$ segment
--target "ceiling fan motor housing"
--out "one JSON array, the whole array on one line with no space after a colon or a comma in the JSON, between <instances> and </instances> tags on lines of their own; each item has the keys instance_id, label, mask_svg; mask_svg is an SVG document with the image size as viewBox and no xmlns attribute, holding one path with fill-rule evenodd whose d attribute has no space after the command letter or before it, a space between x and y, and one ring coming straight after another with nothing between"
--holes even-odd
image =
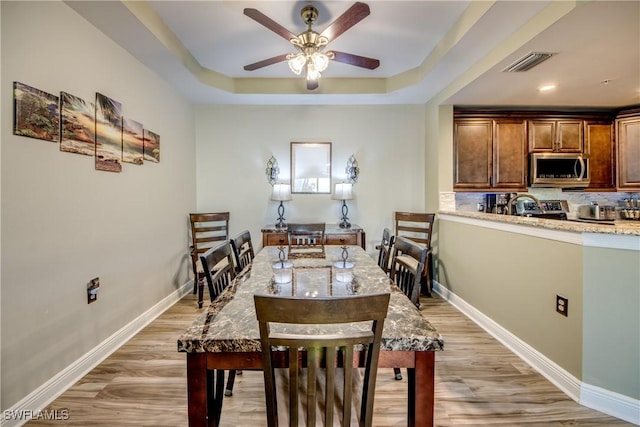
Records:
<instances>
[{"instance_id":1,"label":"ceiling fan motor housing","mask_svg":"<svg viewBox=\"0 0 640 427\"><path fill-rule=\"evenodd\" d=\"M310 27L317 19L318 15L318 11L315 7L311 6L305 6L301 11L301 16L304 22Z\"/></svg>"}]
</instances>

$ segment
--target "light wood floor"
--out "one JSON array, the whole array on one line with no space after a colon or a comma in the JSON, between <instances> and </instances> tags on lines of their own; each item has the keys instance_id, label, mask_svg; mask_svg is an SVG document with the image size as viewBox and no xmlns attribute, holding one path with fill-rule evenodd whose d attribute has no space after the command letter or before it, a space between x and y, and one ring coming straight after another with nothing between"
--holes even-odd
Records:
<instances>
[{"instance_id":1,"label":"light wood floor","mask_svg":"<svg viewBox=\"0 0 640 427\"><path fill-rule=\"evenodd\" d=\"M630 426L630 424L578 405L449 304L437 297L422 299L422 310L444 337L446 350L436 355L436 395L435 422L436 426L563 426ZM189 295L175 305L53 402L47 409L69 409L69 421L32 421L27 425L124 426L187 426L186 369L185 354L176 352L176 338L189 326L200 311L193 296ZM235 381L234 396L226 398L223 410L223 426L266 427L263 394L262 372L246 371ZM376 393L374 426L406 426L406 380L393 381L393 370L379 371Z\"/></svg>"}]
</instances>

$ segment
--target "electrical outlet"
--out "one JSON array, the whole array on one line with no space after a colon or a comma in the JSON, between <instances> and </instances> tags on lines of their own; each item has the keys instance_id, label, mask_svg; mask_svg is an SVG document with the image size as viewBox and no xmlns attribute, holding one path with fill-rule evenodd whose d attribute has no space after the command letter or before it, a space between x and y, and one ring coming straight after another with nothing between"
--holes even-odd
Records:
<instances>
[{"instance_id":1,"label":"electrical outlet","mask_svg":"<svg viewBox=\"0 0 640 427\"><path fill-rule=\"evenodd\" d=\"M99 285L100 287L100 282L99 277L97 277L93 279L87 284L87 303L89 304L94 302L97 300Z\"/></svg>"},{"instance_id":2,"label":"electrical outlet","mask_svg":"<svg viewBox=\"0 0 640 427\"><path fill-rule=\"evenodd\" d=\"M568 298L563 297L559 295L556 295L556 311L566 317L568 316Z\"/></svg>"}]
</instances>

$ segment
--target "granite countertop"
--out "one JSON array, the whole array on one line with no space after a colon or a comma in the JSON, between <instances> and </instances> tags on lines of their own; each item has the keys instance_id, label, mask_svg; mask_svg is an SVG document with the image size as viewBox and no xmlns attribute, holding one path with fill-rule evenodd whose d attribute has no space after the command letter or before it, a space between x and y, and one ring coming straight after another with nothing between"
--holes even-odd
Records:
<instances>
[{"instance_id":1,"label":"granite countertop","mask_svg":"<svg viewBox=\"0 0 640 427\"><path fill-rule=\"evenodd\" d=\"M266 247L257 254L252 264L245 269L220 296L208 306L187 330L177 340L179 352L261 352L261 347L253 300L253 294L293 294L294 285L298 295L314 287L319 296L376 293L390 292L391 296L387 318L383 329L382 350L414 351L439 351L443 349L443 340L439 333L401 291L397 288L364 250L356 246L348 246L349 260L354 263L353 273L354 281L350 284L339 282L335 279L335 263L341 259L342 248L338 246L326 246L326 258L304 258L291 260L294 267L294 282L287 285L274 285L273 280L272 264L278 261L278 248ZM329 280L313 280L321 276L329 277ZM325 332L332 330L327 326Z\"/></svg>"},{"instance_id":2,"label":"granite countertop","mask_svg":"<svg viewBox=\"0 0 640 427\"><path fill-rule=\"evenodd\" d=\"M612 222L586 222L574 220L560 220L495 214L479 212L457 211L443 211L437 212L441 215L449 215L499 222L529 226L557 230L573 232L610 234L623 235L640 236L640 221L632 220L616 220Z\"/></svg>"}]
</instances>

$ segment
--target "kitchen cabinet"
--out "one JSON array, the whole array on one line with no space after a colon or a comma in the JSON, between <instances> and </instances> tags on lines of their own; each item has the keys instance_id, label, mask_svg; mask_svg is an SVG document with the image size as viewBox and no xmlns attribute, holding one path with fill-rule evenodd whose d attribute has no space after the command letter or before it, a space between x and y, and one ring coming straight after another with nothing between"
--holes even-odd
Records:
<instances>
[{"instance_id":1,"label":"kitchen cabinet","mask_svg":"<svg viewBox=\"0 0 640 427\"><path fill-rule=\"evenodd\" d=\"M640 110L636 110L635 114L628 116L622 116L616 119L616 137L617 159L618 163L617 168L617 188L621 191L640 191Z\"/></svg>"},{"instance_id":2,"label":"kitchen cabinet","mask_svg":"<svg viewBox=\"0 0 640 427\"><path fill-rule=\"evenodd\" d=\"M522 119L505 119L454 119L454 191L526 191L526 121Z\"/></svg>"},{"instance_id":3,"label":"kitchen cabinet","mask_svg":"<svg viewBox=\"0 0 640 427\"><path fill-rule=\"evenodd\" d=\"M584 127L584 150L585 156L589 161L590 184L585 191L616 191L615 172L615 167L616 163L615 159L614 126L612 121L596 121L586 120Z\"/></svg>"},{"instance_id":4,"label":"kitchen cabinet","mask_svg":"<svg viewBox=\"0 0 640 427\"><path fill-rule=\"evenodd\" d=\"M537 119L528 121L529 137L529 152L583 152L583 121L578 119L548 120L550 119Z\"/></svg>"}]
</instances>

